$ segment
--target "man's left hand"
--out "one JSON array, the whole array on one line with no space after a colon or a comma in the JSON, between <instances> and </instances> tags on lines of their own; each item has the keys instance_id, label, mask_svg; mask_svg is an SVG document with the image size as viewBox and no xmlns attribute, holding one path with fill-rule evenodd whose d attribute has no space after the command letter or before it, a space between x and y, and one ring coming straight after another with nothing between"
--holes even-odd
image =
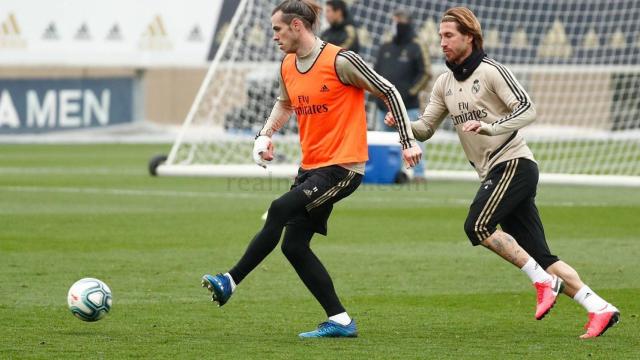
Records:
<instances>
[{"instance_id":1,"label":"man's left hand","mask_svg":"<svg viewBox=\"0 0 640 360\"><path fill-rule=\"evenodd\" d=\"M476 120L470 120L463 124L462 130L465 132L473 132L477 134L484 135L491 135L491 128L489 124L484 124L480 121Z\"/></svg>"},{"instance_id":2,"label":"man's left hand","mask_svg":"<svg viewBox=\"0 0 640 360\"><path fill-rule=\"evenodd\" d=\"M471 120L464 123L463 126L462 130L465 132L474 132L478 135L481 129L481 122L476 120Z\"/></svg>"}]
</instances>

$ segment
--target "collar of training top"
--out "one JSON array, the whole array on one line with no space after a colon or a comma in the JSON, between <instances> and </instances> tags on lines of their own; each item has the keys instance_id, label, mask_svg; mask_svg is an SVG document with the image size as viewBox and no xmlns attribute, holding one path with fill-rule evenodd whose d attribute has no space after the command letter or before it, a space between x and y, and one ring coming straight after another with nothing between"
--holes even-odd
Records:
<instances>
[{"instance_id":1,"label":"collar of training top","mask_svg":"<svg viewBox=\"0 0 640 360\"><path fill-rule=\"evenodd\" d=\"M454 76L457 81L463 81L470 77L477 67L481 64L482 60L486 55L482 49L474 49L470 55L460 64L453 64L446 62L447 67L452 71Z\"/></svg>"}]
</instances>

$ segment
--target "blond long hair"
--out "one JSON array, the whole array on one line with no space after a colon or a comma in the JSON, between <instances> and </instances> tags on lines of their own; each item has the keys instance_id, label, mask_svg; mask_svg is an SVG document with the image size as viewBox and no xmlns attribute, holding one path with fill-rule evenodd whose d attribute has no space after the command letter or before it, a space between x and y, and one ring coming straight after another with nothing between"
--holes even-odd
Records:
<instances>
[{"instance_id":1,"label":"blond long hair","mask_svg":"<svg viewBox=\"0 0 640 360\"><path fill-rule=\"evenodd\" d=\"M474 13L469 9L465 7L455 7L447 10L442 16L441 23L446 22L453 22L457 24L457 30L464 35L468 35L473 37L473 45L474 49L483 49L483 39L481 25Z\"/></svg>"}]
</instances>

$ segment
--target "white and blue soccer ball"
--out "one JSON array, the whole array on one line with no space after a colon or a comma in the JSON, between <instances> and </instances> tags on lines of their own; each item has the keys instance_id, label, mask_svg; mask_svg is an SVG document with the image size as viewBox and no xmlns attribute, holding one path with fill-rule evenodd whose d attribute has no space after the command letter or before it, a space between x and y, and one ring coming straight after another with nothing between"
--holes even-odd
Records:
<instances>
[{"instance_id":1,"label":"white and blue soccer ball","mask_svg":"<svg viewBox=\"0 0 640 360\"><path fill-rule=\"evenodd\" d=\"M92 322L100 320L110 311L112 304L112 294L110 289L103 281L93 278L83 278L74 283L69 290L67 299L69 308L73 315L83 321Z\"/></svg>"}]
</instances>

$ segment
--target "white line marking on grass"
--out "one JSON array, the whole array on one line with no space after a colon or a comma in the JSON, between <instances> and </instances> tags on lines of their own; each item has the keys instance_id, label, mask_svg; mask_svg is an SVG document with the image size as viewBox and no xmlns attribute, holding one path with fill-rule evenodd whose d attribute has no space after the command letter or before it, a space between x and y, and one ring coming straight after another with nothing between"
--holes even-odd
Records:
<instances>
[{"instance_id":1,"label":"white line marking on grass","mask_svg":"<svg viewBox=\"0 0 640 360\"><path fill-rule=\"evenodd\" d=\"M111 195L128 196L151 196L174 197L179 197L200 198L204 197L225 198L254 198L262 195L247 193L226 193L204 192L180 191L154 190L115 189L101 188L88 188L66 187L47 187L25 186L2 186L0 191L34 193L62 193L85 194Z\"/></svg>"},{"instance_id":2,"label":"white line marking on grass","mask_svg":"<svg viewBox=\"0 0 640 360\"><path fill-rule=\"evenodd\" d=\"M258 191L236 192L211 192L189 191L154 190L123 189L105 188L61 187L17 186L0 186L0 191L23 193L60 193L129 196L181 197L184 198L218 198L241 199L253 199L257 198L270 199L278 198L279 194L267 193L262 193ZM468 207L473 199L451 198L431 198L426 194L421 197L409 197L399 196L391 197L369 196L355 196L347 200L348 204L371 203L385 203L389 204L406 203L420 203L430 207L452 205ZM545 206L570 207L605 207L613 205L608 203L598 202L545 201L538 201L538 205Z\"/></svg>"},{"instance_id":3,"label":"white line marking on grass","mask_svg":"<svg viewBox=\"0 0 640 360\"><path fill-rule=\"evenodd\" d=\"M84 168L50 167L27 168L21 167L0 167L0 175L28 175L32 174L41 175L69 175L73 174L78 175L124 175L122 174L131 175L146 175L146 172L141 170L127 170L108 168L98 168L88 167Z\"/></svg>"},{"instance_id":4,"label":"white line marking on grass","mask_svg":"<svg viewBox=\"0 0 640 360\"><path fill-rule=\"evenodd\" d=\"M0 191L24 193L56 193L79 194L131 196L181 197L190 198L219 198L242 199L264 198L273 199L280 195L268 193L262 193L255 191L241 192L208 192L186 191L156 190L120 189L106 188L61 187L17 186L0 186ZM450 198L445 200L429 198L404 197L400 198L380 197L367 196L365 197L355 197L348 200L349 204L366 203L420 203L433 206L452 205L468 205L469 200L463 199L456 199Z\"/></svg>"}]
</instances>

